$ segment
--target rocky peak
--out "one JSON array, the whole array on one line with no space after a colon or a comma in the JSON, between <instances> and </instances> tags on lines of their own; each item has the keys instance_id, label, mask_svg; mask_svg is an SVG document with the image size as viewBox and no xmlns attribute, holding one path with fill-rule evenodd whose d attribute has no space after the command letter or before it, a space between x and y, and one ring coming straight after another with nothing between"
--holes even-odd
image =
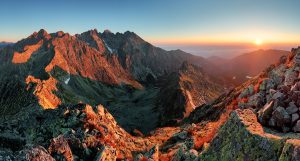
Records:
<instances>
[{"instance_id":1,"label":"rocky peak","mask_svg":"<svg viewBox=\"0 0 300 161\"><path fill-rule=\"evenodd\" d=\"M45 29L41 29L37 32L35 32L29 37L31 37L38 39L47 39L47 40L51 38L51 37Z\"/></svg>"},{"instance_id":2,"label":"rocky peak","mask_svg":"<svg viewBox=\"0 0 300 161\"><path fill-rule=\"evenodd\" d=\"M98 33L97 29L93 29L88 31L91 35L98 35L99 31Z\"/></svg>"},{"instance_id":3,"label":"rocky peak","mask_svg":"<svg viewBox=\"0 0 300 161\"><path fill-rule=\"evenodd\" d=\"M62 31L59 31L54 34L56 37L63 37L64 34L66 34Z\"/></svg>"},{"instance_id":4,"label":"rocky peak","mask_svg":"<svg viewBox=\"0 0 300 161\"><path fill-rule=\"evenodd\" d=\"M95 29L94 29L75 36L77 37L77 38L85 42L90 46L101 52L104 52L106 49L105 45L103 41L100 37L98 31Z\"/></svg>"},{"instance_id":5,"label":"rocky peak","mask_svg":"<svg viewBox=\"0 0 300 161\"><path fill-rule=\"evenodd\" d=\"M109 29L105 29L103 32L103 33L108 34L112 34L112 33Z\"/></svg>"},{"instance_id":6,"label":"rocky peak","mask_svg":"<svg viewBox=\"0 0 300 161\"><path fill-rule=\"evenodd\" d=\"M40 36L47 36L48 34L48 32L44 29L40 29L38 33L36 33Z\"/></svg>"}]
</instances>

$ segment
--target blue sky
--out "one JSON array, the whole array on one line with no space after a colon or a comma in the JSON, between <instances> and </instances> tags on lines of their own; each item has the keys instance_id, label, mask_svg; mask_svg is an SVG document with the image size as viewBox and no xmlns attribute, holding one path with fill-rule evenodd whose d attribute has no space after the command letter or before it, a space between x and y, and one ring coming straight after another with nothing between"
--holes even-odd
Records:
<instances>
[{"instance_id":1,"label":"blue sky","mask_svg":"<svg viewBox=\"0 0 300 161\"><path fill-rule=\"evenodd\" d=\"M0 30L0 41L15 41L25 37L42 28L46 29L49 32L55 32L61 30L72 34L79 33L95 28L102 32L105 29L109 29L113 32L123 32L129 30L135 32L146 40L156 44L177 44L210 43L219 42L224 43L249 42L258 39L262 39L262 41L275 43L300 42L300 23L299 19L300 13L300 0L150 0L146 1L138 0L109 0L105 1L79 0L8 0L0 2L0 17L1 21Z\"/></svg>"}]
</instances>

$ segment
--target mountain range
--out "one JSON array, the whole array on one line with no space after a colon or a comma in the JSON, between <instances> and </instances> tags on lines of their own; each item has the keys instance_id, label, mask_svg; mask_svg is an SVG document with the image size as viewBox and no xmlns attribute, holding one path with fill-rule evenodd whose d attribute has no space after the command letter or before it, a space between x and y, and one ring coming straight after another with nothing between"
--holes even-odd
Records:
<instances>
[{"instance_id":1,"label":"mountain range","mask_svg":"<svg viewBox=\"0 0 300 161\"><path fill-rule=\"evenodd\" d=\"M231 60L222 60L216 57L208 59L178 50L167 51L152 45L133 32L113 33L107 30L101 33L94 29L80 34L72 35L63 32L49 33L42 29L24 39L0 49L0 159L10 160L173 160L297 160L300 156L297 132L300 132L299 107L298 93L300 89L298 75L299 75L300 49L294 49L290 52L274 50L262 50L242 55Z\"/></svg>"}]
</instances>

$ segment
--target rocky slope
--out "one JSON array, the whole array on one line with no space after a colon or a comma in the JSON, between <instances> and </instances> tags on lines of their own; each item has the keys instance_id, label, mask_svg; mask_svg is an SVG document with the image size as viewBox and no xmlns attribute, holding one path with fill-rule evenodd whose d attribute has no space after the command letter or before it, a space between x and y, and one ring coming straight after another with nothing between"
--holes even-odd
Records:
<instances>
[{"instance_id":1,"label":"rocky slope","mask_svg":"<svg viewBox=\"0 0 300 161\"><path fill-rule=\"evenodd\" d=\"M199 56L195 56L180 50L167 51L160 48L156 47L145 41L133 32L125 32L124 34L118 33L114 34L107 30L99 35L103 40L107 46L111 53L117 54L120 61L124 68L130 71L137 80L143 81L147 81L147 79L152 78L156 79L158 77L166 74L167 73L169 74L178 70L183 62L186 61L190 63L200 67L208 73L215 75L219 74L221 78L225 76L222 74L222 70L218 68L204 58Z\"/></svg>"},{"instance_id":2,"label":"rocky slope","mask_svg":"<svg viewBox=\"0 0 300 161\"><path fill-rule=\"evenodd\" d=\"M228 89L226 89L227 85L223 81L209 75L204 71L200 68L187 62L184 62L178 71L172 73L165 78L162 83L158 98L158 108L162 111L161 118L161 125L173 125L189 115L195 108L203 104L208 104L219 96Z\"/></svg>"}]
</instances>

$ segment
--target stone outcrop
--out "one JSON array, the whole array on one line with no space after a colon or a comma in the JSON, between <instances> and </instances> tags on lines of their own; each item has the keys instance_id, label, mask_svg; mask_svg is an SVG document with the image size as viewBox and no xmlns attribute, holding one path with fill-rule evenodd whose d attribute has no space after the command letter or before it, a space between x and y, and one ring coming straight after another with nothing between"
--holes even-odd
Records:
<instances>
[{"instance_id":1,"label":"stone outcrop","mask_svg":"<svg viewBox=\"0 0 300 161\"><path fill-rule=\"evenodd\" d=\"M200 158L204 160L268 160L297 160L300 153L299 141L294 140L290 139L286 140L286 136L276 133L271 132L271 133L266 132L266 131L257 120L256 113L250 110L247 109L243 110L237 110L233 112L228 120L221 128L218 133L215 137L211 142L207 149L204 150ZM299 139L299 136L295 136L296 139Z\"/></svg>"}]
</instances>

